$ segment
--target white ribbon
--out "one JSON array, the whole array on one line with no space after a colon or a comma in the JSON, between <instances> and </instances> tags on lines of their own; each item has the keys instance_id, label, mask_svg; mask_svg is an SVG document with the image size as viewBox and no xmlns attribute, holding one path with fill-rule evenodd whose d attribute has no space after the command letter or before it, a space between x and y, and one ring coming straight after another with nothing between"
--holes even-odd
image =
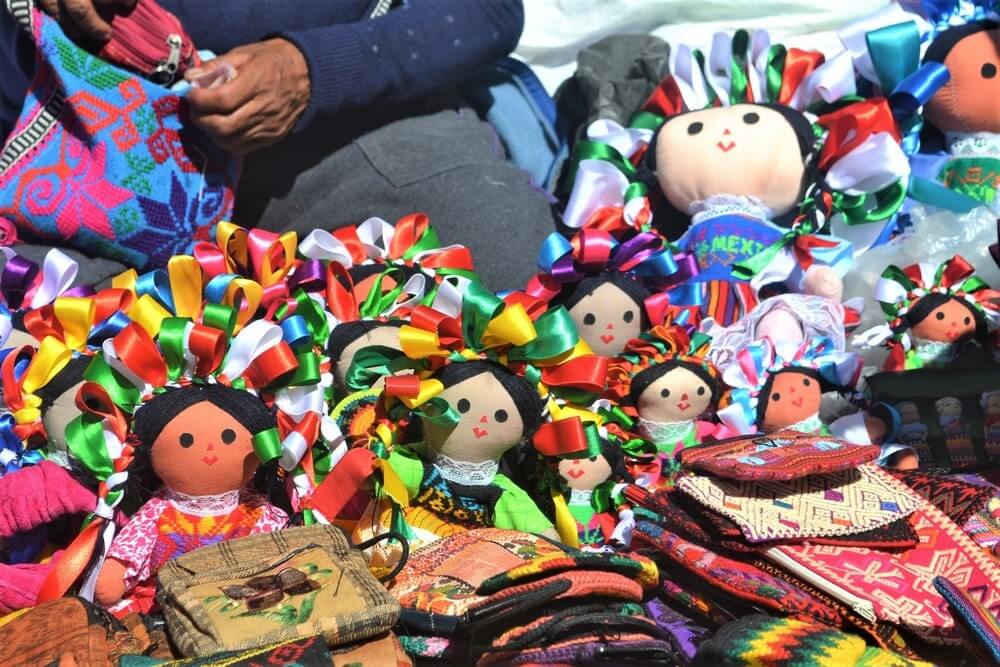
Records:
<instances>
[{"instance_id":1,"label":"white ribbon","mask_svg":"<svg viewBox=\"0 0 1000 667\"><path fill-rule=\"evenodd\" d=\"M753 100L758 103L764 103L768 101L767 96L768 89L767 84L767 67L770 45L770 37L767 30L756 30L753 34L751 44L751 69L750 84Z\"/></svg>"},{"instance_id":2,"label":"white ribbon","mask_svg":"<svg viewBox=\"0 0 1000 667\"><path fill-rule=\"evenodd\" d=\"M395 228L382 218L372 217L360 224L357 229L358 236L367 253L369 259L388 258L388 251L395 233Z\"/></svg>"},{"instance_id":3,"label":"white ribbon","mask_svg":"<svg viewBox=\"0 0 1000 667\"><path fill-rule=\"evenodd\" d=\"M114 503L109 505L103 497L98 497L96 506L93 513L105 520L102 532L101 543L102 547L85 575L80 587L78 595L89 601L93 601L96 587L97 579L114 538L116 531L114 516L115 507L123 500L121 494ZM103 424L103 433L106 449L110 459L115 460L121 456L123 446L106 418ZM128 471L122 471L113 473L106 478L105 483L108 492L113 491L125 483L128 477Z\"/></svg>"},{"instance_id":4,"label":"white ribbon","mask_svg":"<svg viewBox=\"0 0 1000 667\"><path fill-rule=\"evenodd\" d=\"M300 422L308 413L313 412L323 415L326 406L323 387L321 383L313 385L282 388L275 395L275 404L278 409L289 416L296 422Z\"/></svg>"},{"instance_id":5,"label":"white ribbon","mask_svg":"<svg viewBox=\"0 0 1000 667\"><path fill-rule=\"evenodd\" d=\"M846 51L841 51L827 60L805 77L796 90L789 102L789 106L799 110L804 110L816 103L823 101L831 103L847 95L854 95L856 91L856 83L854 65L850 54Z\"/></svg>"},{"instance_id":6,"label":"white ribbon","mask_svg":"<svg viewBox=\"0 0 1000 667\"><path fill-rule=\"evenodd\" d=\"M708 96L702 70L694 58L692 49L687 44L682 44L677 47L676 52L673 56L673 65L671 69L676 83L686 108L690 110L702 109L708 105Z\"/></svg>"},{"instance_id":7,"label":"white ribbon","mask_svg":"<svg viewBox=\"0 0 1000 667\"><path fill-rule=\"evenodd\" d=\"M747 415L739 404L733 403L726 407L717 411L717 417L722 424L738 435L749 435L757 432L756 425L749 420Z\"/></svg>"},{"instance_id":8,"label":"white ribbon","mask_svg":"<svg viewBox=\"0 0 1000 667\"><path fill-rule=\"evenodd\" d=\"M47 305L71 286L77 277L79 269L78 263L56 248L52 248L46 255L43 262L42 278L31 299L30 307L34 309ZM18 254L6 247L0 248L9 261Z\"/></svg>"},{"instance_id":9,"label":"white ribbon","mask_svg":"<svg viewBox=\"0 0 1000 667\"><path fill-rule=\"evenodd\" d=\"M5 345L13 330L11 318L5 316L0 316L0 349L4 348Z\"/></svg>"},{"instance_id":10,"label":"white ribbon","mask_svg":"<svg viewBox=\"0 0 1000 667\"><path fill-rule=\"evenodd\" d=\"M878 192L910 174L909 160L899 145L889 133L880 132L871 136L832 165L826 176L827 184L834 189L853 195L858 195Z\"/></svg>"},{"instance_id":11,"label":"white ribbon","mask_svg":"<svg viewBox=\"0 0 1000 667\"><path fill-rule=\"evenodd\" d=\"M279 459L279 464L285 471L290 472L296 467L309 447L310 443L296 430L292 430L281 443L282 453Z\"/></svg>"},{"instance_id":12,"label":"white ribbon","mask_svg":"<svg viewBox=\"0 0 1000 667\"><path fill-rule=\"evenodd\" d=\"M277 324L263 320L256 320L245 327L236 337L233 342L222 373L231 380L240 377L258 356L280 343L282 339L282 330Z\"/></svg>"},{"instance_id":13,"label":"white ribbon","mask_svg":"<svg viewBox=\"0 0 1000 667\"><path fill-rule=\"evenodd\" d=\"M725 32L719 32L714 34L708 61L708 78L723 106L727 106L731 104L729 96L733 53L732 48L732 35Z\"/></svg>"},{"instance_id":14,"label":"white ribbon","mask_svg":"<svg viewBox=\"0 0 1000 667\"><path fill-rule=\"evenodd\" d=\"M354 264L350 253L344 244L329 232L321 229L314 229L299 245L298 252L308 259L319 260L327 260L336 262L349 269Z\"/></svg>"},{"instance_id":15,"label":"white ribbon","mask_svg":"<svg viewBox=\"0 0 1000 667\"><path fill-rule=\"evenodd\" d=\"M416 307L426 294L426 286L427 278L422 274L418 274L411 277L405 284L401 293L409 297L403 301L398 302L388 309L385 315L390 315L399 309Z\"/></svg>"},{"instance_id":16,"label":"white ribbon","mask_svg":"<svg viewBox=\"0 0 1000 667\"><path fill-rule=\"evenodd\" d=\"M457 317L461 314L463 302L463 296L472 280L461 276L446 276L440 284L430 307L452 318Z\"/></svg>"},{"instance_id":17,"label":"white ribbon","mask_svg":"<svg viewBox=\"0 0 1000 667\"><path fill-rule=\"evenodd\" d=\"M875 299L880 302L896 304L904 299L907 294L907 290L899 283L894 280L883 278L879 278L875 285L873 294Z\"/></svg>"},{"instance_id":18,"label":"white ribbon","mask_svg":"<svg viewBox=\"0 0 1000 667\"><path fill-rule=\"evenodd\" d=\"M628 179L613 165L607 161L589 159L580 161L573 188L565 210L563 220L564 224L573 229L581 229L592 215L601 208L622 206L624 202L624 194L629 185Z\"/></svg>"},{"instance_id":19,"label":"white ribbon","mask_svg":"<svg viewBox=\"0 0 1000 667\"><path fill-rule=\"evenodd\" d=\"M631 509L625 508L618 515L619 521L615 527L610 538L609 542L628 548L630 546L636 523L634 513Z\"/></svg>"},{"instance_id":20,"label":"white ribbon","mask_svg":"<svg viewBox=\"0 0 1000 667\"><path fill-rule=\"evenodd\" d=\"M630 158L641 146L648 144L653 134L652 130L644 129L635 129L627 128L612 120L600 119L588 125L587 136L589 140L606 144L613 148L626 158Z\"/></svg>"},{"instance_id":21,"label":"white ribbon","mask_svg":"<svg viewBox=\"0 0 1000 667\"><path fill-rule=\"evenodd\" d=\"M883 324L859 333L852 338L852 346L866 350L880 346L894 335L893 331L887 324Z\"/></svg>"}]
</instances>

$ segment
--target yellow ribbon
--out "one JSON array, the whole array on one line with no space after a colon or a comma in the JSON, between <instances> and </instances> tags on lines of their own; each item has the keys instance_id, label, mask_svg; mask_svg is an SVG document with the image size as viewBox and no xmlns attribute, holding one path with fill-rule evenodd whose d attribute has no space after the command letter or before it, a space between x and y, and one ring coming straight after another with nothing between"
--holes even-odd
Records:
<instances>
[{"instance_id":1,"label":"yellow ribbon","mask_svg":"<svg viewBox=\"0 0 1000 667\"><path fill-rule=\"evenodd\" d=\"M59 297L53 303L53 311L62 328L64 336L63 344L71 350L83 351L86 347L88 336L94 321L96 310L96 304L92 298L84 297Z\"/></svg>"},{"instance_id":2,"label":"yellow ribbon","mask_svg":"<svg viewBox=\"0 0 1000 667\"><path fill-rule=\"evenodd\" d=\"M140 325L150 336L155 338L159 333L163 320L173 316L151 296L147 294L136 299L126 314L134 321Z\"/></svg>"},{"instance_id":3,"label":"yellow ribbon","mask_svg":"<svg viewBox=\"0 0 1000 667\"><path fill-rule=\"evenodd\" d=\"M487 348L497 347L508 344L519 346L523 345L537 338L537 333L533 324L522 304L518 303L504 308L502 312L490 321L487 326L482 338L482 345Z\"/></svg>"},{"instance_id":4,"label":"yellow ribbon","mask_svg":"<svg viewBox=\"0 0 1000 667\"><path fill-rule=\"evenodd\" d=\"M233 333L238 332L250 319L257 311L263 296L263 287L257 282L243 278L236 278L228 285L223 304L234 308L237 312L237 323Z\"/></svg>"},{"instance_id":5,"label":"yellow ribbon","mask_svg":"<svg viewBox=\"0 0 1000 667\"><path fill-rule=\"evenodd\" d=\"M69 362L72 358L72 350L61 341L53 336L47 336L41 343L26 371L21 386L23 407L12 414L18 424L33 423L41 419L40 407L43 401L34 393L49 383Z\"/></svg>"},{"instance_id":6,"label":"yellow ribbon","mask_svg":"<svg viewBox=\"0 0 1000 667\"><path fill-rule=\"evenodd\" d=\"M112 278L112 288L123 289L135 293L138 275L135 269L128 269L128 270Z\"/></svg>"},{"instance_id":7,"label":"yellow ribbon","mask_svg":"<svg viewBox=\"0 0 1000 667\"><path fill-rule=\"evenodd\" d=\"M437 333L408 325L400 326L399 337L401 348L406 356L412 359L423 359L433 357L445 357L449 355L449 351L440 346L440 339Z\"/></svg>"},{"instance_id":8,"label":"yellow ribbon","mask_svg":"<svg viewBox=\"0 0 1000 667\"><path fill-rule=\"evenodd\" d=\"M572 515L569 510L564 497L558 490L554 489L549 492L554 506L555 524L556 530L562 542L568 546L575 548L579 548L580 546L576 520Z\"/></svg>"},{"instance_id":9,"label":"yellow ribbon","mask_svg":"<svg viewBox=\"0 0 1000 667\"><path fill-rule=\"evenodd\" d=\"M185 317L196 319L201 312L203 283L203 276L201 267L195 258L189 255L177 255L169 259L167 269L173 302L178 317Z\"/></svg>"}]
</instances>

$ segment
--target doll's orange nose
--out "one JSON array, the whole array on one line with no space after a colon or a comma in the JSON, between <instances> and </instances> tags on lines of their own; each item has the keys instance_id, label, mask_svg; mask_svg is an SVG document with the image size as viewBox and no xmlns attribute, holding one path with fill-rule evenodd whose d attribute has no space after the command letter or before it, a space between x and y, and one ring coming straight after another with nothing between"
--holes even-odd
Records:
<instances>
[{"instance_id":1,"label":"doll's orange nose","mask_svg":"<svg viewBox=\"0 0 1000 667\"><path fill-rule=\"evenodd\" d=\"M614 328L614 324L609 322L606 326L606 330L613 330Z\"/></svg>"},{"instance_id":2,"label":"doll's orange nose","mask_svg":"<svg viewBox=\"0 0 1000 667\"><path fill-rule=\"evenodd\" d=\"M789 392L793 394L796 393L796 389L794 387L790 387L789 390Z\"/></svg>"},{"instance_id":3,"label":"doll's orange nose","mask_svg":"<svg viewBox=\"0 0 1000 667\"><path fill-rule=\"evenodd\" d=\"M724 136L729 135L731 135L731 132L729 128L726 128L723 133Z\"/></svg>"},{"instance_id":4,"label":"doll's orange nose","mask_svg":"<svg viewBox=\"0 0 1000 667\"><path fill-rule=\"evenodd\" d=\"M688 395L687 393L683 393L681 397L682 402L683 401L687 401L688 399Z\"/></svg>"},{"instance_id":5,"label":"doll's orange nose","mask_svg":"<svg viewBox=\"0 0 1000 667\"><path fill-rule=\"evenodd\" d=\"M484 415L482 415L480 419L480 423L488 423L488 416Z\"/></svg>"},{"instance_id":6,"label":"doll's orange nose","mask_svg":"<svg viewBox=\"0 0 1000 667\"><path fill-rule=\"evenodd\" d=\"M214 446L212 442L210 440L206 448L206 451L212 451L214 450Z\"/></svg>"}]
</instances>

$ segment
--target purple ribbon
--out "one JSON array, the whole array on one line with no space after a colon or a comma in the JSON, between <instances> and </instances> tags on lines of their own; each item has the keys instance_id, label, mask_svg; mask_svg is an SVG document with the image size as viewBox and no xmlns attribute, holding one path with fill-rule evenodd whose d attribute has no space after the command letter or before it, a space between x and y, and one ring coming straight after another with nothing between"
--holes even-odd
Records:
<instances>
[{"instance_id":1,"label":"purple ribbon","mask_svg":"<svg viewBox=\"0 0 1000 667\"><path fill-rule=\"evenodd\" d=\"M289 279L289 288L291 293L300 288L308 292L315 292L323 289L326 284L324 267L321 261L317 260L307 260L298 266L293 274Z\"/></svg>"},{"instance_id":2,"label":"purple ribbon","mask_svg":"<svg viewBox=\"0 0 1000 667\"><path fill-rule=\"evenodd\" d=\"M26 293L32 286L39 272L39 266L35 263L17 255L8 259L0 277L0 290L8 306L12 309L17 309L21 307Z\"/></svg>"}]
</instances>

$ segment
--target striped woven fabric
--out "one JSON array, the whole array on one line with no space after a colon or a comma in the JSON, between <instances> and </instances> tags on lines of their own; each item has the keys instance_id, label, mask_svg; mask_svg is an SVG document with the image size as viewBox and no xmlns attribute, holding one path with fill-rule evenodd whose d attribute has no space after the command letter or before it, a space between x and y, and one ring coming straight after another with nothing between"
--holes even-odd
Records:
<instances>
[{"instance_id":1,"label":"striped woven fabric","mask_svg":"<svg viewBox=\"0 0 1000 667\"><path fill-rule=\"evenodd\" d=\"M969 631L978 641L982 650L987 653L992 662L1000 664L1000 623L994 615L975 599L948 579L942 576L934 577L933 584L937 590L947 602L956 622Z\"/></svg>"}]
</instances>

